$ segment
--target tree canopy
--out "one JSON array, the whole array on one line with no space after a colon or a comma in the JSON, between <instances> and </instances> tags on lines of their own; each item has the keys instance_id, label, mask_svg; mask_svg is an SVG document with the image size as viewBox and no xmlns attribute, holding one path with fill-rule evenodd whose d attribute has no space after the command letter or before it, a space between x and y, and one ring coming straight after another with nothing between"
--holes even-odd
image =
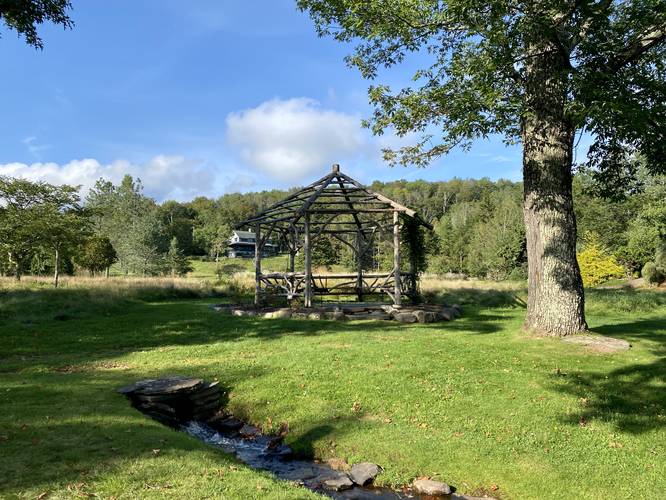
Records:
<instances>
[{"instance_id":1,"label":"tree canopy","mask_svg":"<svg viewBox=\"0 0 666 500\"><path fill-rule=\"evenodd\" d=\"M19 35L24 37L28 44L38 49L43 49L43 43L38 33L38 25L48 22L63 26L64 29L71 29L74 24L67 12L72 8L69 0L0 0L0 20L9 28L16 31Z\"/></svg>"},{"instance_id":2,"label":"tree canopy","mask_svg":"<svg viewBox=\"0 0 666 500\"><path fill-rule=\"evenodd\" d=\"M641 152L652 170L663 172L665 167L666 62L666 3L662 0L644 0L627 2L579 0L533 1L493 0L487 1L465 0L298 0L299 8L309 11L319 33L357 46L346 62L359 69L364 78L377 80L383 69L397 65L416 53L418 66L410 85L398 90L380 82L369 87L369 98L376 111L365 123L376 135L392 129L401 137L417 132L422 134L418 142L395 151L386 149L385 156L392 163L425 165L455 146L469 147L474 139L500 133L509 144L521 140L521 124L531 109L526 83L530 60L540 55L537 51L553 52L562 59L561 75L565 82L565 112L575 129L583 129L594 135L596 141L590 150L589 165L605 185L623 179L636 168L631 160L635 152Z\"/></svg>"}]
</instances>

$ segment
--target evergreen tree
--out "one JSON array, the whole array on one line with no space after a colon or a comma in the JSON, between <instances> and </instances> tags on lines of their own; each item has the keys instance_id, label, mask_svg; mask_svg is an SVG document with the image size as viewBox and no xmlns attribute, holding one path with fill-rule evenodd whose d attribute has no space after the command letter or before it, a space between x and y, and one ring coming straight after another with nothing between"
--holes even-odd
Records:
<instances>
[{"instance_id":1,"label":"evergreen tree","mask_svg":"<svg viewBox=\"0 0 666 500\"><path fill-rule=\"evenodd\" d=\"M189 259L184 255L179 246L178 240L175 236L171 239L168 251L165 257L165 268L171 277L182 276L186 275L189 272L193 270L189 263Z\"/></svg>"}]
</instances>

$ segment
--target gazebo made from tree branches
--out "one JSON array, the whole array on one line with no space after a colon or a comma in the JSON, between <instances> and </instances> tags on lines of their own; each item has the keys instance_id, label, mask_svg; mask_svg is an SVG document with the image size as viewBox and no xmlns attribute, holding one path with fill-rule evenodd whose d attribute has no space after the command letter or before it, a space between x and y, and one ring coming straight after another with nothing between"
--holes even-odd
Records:
<instances>
[{"instance_id":1,"label":"gazebo made from tree branches","mask_svg":"<svg viewBox=\"0 0 666 500\"><path fill-rule=\"evenodd\" d=\"M304 307L312 307L313 296L336 295L356 295L359 302L368 294L387 294L396 306L401 306L404 295L415 299L417 292L417 272L414 251L407 252L410 256L407 271L401 264L400 244L401 224L408 223L413 227L423 226L432 229L416 212L380 194L373 192L342 172L336 163L329 174L256 215L238 224L236 229L251 228L255 233L255 305L260 305L267 296L284 296L288 299L302 298ZM323 235L329 235L349 247L354 253L357 269L354 274L312 274L312 243ZM392 238L386 239L393 248L393 269L389 272L364 272L363 259L378 241L380 235L392 232ZM277 236L282 245L289 250L289 268L287 272L262 273L261 266L262 250L272 236ZM302 251L304 256L304 271L295 270L295 255Z\"/></svg>"}]
</instances>

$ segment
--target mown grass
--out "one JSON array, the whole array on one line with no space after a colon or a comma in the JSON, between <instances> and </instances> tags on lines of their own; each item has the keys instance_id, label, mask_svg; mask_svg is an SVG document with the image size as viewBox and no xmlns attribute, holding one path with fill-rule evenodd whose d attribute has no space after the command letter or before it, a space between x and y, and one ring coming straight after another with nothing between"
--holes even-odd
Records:
<instances>
[{"instance_id":1,"label":"mown grass","mask_svg":"<svg viewBox=\"0 0 666 500\"><path fill-rule=\"evenodd\" d=\"M4 288L0 296L0 497L33 498L48 491L50 498L71 498L80 493L119 498L316 498L314 494L249 469L226 455L141 416L114 389L133 380L177 373L219 380L226 387L230 410L269 431L288 421L288 441L299 453L317 458L342 457L351 462L366 460L383 465L382 484L400 485L422 474L445 480L467 493L488 493L501 498L659 498L666 486L666 294L650 291L602 290L588 292L589 322L596 333L630 340L633 349L609 356L554 340L525 337L520 328L524 312L519 284L495 291L487 284L467 282L438 291L435 284L429 290L435 298L464 304L464 318L450 323L408 326L382 322L341 322L236 318L212 311L206 293L156 295L143 290L109 292L103 286L66 287L60 290Z\"/></svg>"}]
</instances>

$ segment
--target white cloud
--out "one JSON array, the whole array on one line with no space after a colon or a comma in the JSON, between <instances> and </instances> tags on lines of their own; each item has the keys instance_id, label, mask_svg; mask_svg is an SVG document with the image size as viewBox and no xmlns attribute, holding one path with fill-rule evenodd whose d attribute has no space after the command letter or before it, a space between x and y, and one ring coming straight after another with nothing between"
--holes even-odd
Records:
<instances>
[{"instance_id":1,"label":"white cloud","mask_svg":"<svg viewBox=\"0 0 666 500\"><path fill-rule=\"evenodd\" d=\"M231 113L226 118L228 142L236 148L243 162L274 179L288 182L309 180L312 175L326 171L328 166L361 153L366 144L358 116L332 110L322 109L317 101L307 98L294 98L286 100L274 99L263 103L256 107Z\"/></svg>"},{"instance_id":2,"label":"white cloud","mask_svg":"<svg viewBox=\"0 0 666 500\"><path fill-rule=\"evenodd\" d=\"M80 185L83 196L102 177L115 183L119 182L126 173L141 179L147 194L161 200L167 199L188 200L200 195L214 195L216 177L212 169L203 163L180 156L169 156L159 155L142 164L122 160L118 160L108 164L102 164L95 159L73 160L65 164L49 163L14 163L0 164L0 175L19 177L34 181L43 181L54 184Z\"/></svg>"}]
</instances>

